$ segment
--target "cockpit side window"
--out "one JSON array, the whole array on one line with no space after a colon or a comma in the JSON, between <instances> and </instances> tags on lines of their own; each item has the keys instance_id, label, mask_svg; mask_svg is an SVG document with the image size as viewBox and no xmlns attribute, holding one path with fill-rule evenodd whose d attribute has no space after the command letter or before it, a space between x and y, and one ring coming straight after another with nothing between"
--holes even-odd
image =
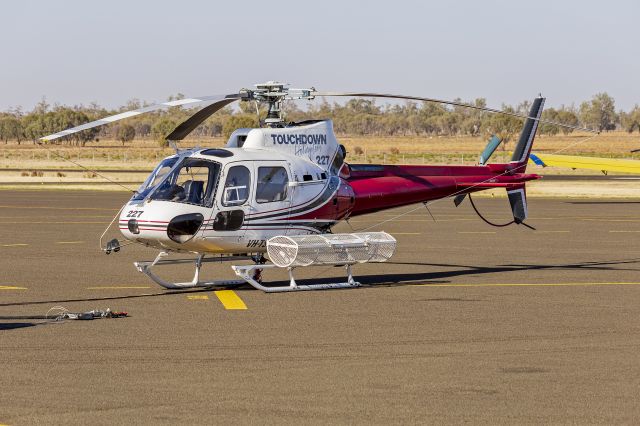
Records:
<instances>
[{"instance_id":1,"label":"cockpit side window","mask_svg":"<svg viewBox=\"0 0 640 426\"><path fill-rule=\"evenodd\" d=\"M186 203L204 206L212 206L212 197L219 177L220 167L219 163L193 158L187 158L176 168L152 194L151 199Z\"/></svg>"},{"instance_id":2,"label":"cockpit side window","mask_svg":"<svg viewBox=\"0 0 640 426\"><path fill-rule=\"evenodd\" d=\"M266 203L286 200L287 195L287 190L289 181L286 169L283 167L258 167L258 180L256 190L256 201L259 203Z\"/></svg>"},{"instance_id":3,"label":"cockpit side window","mask_svg":"<svg viewBox=\"0 0 640 426\"><path fill-rule=\"evenodd\" d=\"M142 200L162 181L175 165L178 160L178 157L174 157L163 160L149 176L136 192L132 198L133 201Z\"/></svg>"},{"instance_id":4,"label":"cockpit side window","mask_svg":"<svg viewBox=\"0 0 640 426\"><path fill-rule=\"evenodd\" d=\"M222 192L222 197L221 201L223 206L239 206L245 203L249 197L249 190L251 181L249 168L240 165L230 167L227 173L224 186Z\"/></svg>"}]
</instances>

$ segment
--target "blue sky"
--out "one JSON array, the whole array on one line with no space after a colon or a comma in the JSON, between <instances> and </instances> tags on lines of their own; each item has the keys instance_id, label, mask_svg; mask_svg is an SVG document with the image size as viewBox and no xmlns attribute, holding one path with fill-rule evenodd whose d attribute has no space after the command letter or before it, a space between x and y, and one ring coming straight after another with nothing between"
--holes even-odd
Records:
<instances>
[{"instance_id":1,"label":"blue sky","mask_svg":"<svg viewBox=\"0 0 640 426\"><path fill-rule=\"evenodd\" d=\"M631 0L591 1L564 0L510 1L494 0L353 2L328 0L320 2L288 1L121 1L95 2L87 0L31 1L3 2L1 31L3 61L0 67L0 110L20 105L29 110L45 95L49 102L73 105L95 101L109 107L119 106L134 98L160 102L172 94L200 95L228 93L267 80L285 81L296 87L313 86L322 90L364 90L453 99L487 98L489 106L499 107L503 102L514 104L542 93L548 98L547 105L576 104L603 90L614 96L618 108L629 109L640 102L640 45L640 2Z\"/></svg>"}]
</instances>

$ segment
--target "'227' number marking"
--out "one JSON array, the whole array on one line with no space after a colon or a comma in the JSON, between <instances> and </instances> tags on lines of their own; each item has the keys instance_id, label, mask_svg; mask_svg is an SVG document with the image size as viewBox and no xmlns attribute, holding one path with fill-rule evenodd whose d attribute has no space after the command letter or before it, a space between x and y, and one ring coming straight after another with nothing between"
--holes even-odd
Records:
<instances>
[{"instance_id":1,"label":"'227' number marking","mask_svg":"<svg viewBox=\"0 0 640 426\"><path fill-rule=\"evenodd\" d=\"M329 156L316 156L316 160L317 164L322 165L328 165L329 163Z\"/></svg>"},{"instance_id":2,"label":"'227' number marking","mask_svg":"<svg viewBox=\"0 0 640 426\"><path fill-rule=\"evenodd\" d=\"M126 217L131 218L136 218L141 216L143 212L143 211L132 210L127 213Z\"/></svg>"}]
</instances>

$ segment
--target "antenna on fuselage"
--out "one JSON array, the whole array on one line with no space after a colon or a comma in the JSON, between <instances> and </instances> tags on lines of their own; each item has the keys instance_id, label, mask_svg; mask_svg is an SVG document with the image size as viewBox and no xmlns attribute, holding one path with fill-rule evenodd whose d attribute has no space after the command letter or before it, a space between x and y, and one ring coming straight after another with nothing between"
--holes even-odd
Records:
<instances>
[{"instance_id":1,"label":"antenna on fuselage","mask_svg":"<svg viewBox=\"0 0 640 426\"><path fill-rule=\"evenodd\" d=\"M174 149L176 154L179 154L180 150L178 146L177 145L176 141L168 140L167 141L168 143L171 148Z\"/></svg>"}]
</instances>

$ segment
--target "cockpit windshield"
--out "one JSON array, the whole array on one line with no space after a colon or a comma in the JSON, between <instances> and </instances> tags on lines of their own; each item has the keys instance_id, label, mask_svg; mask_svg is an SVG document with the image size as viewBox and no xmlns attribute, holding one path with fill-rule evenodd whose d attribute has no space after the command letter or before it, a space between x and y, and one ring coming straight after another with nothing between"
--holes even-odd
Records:
<instances>
[{"instance_id":1,"label":"cockpit windshield","mask_svg":"<svg viewBox=\"0 0 640 426\"><path fill-rule=\"evenodd\" d=\"M216 162L195 158L185 158L180 164L176 166L151 194L150 198L153 200L159 200L179 202L211 207L212 203L214 190L217 184L220 172L220 164Z\"/></svg>"},{"instance_id":2,"label":"cockpit windshield","mask_svg":"<svg viewBox=\"0 0 640 426\"><path fill-rule=\"evenodd\" d=\"M138 189L132 198L133 201L139 201L145 199L154 188L162 181L175 165L178 160L178 157L173 157L165 159L161 162Z\"/></svg>"}]
</instances>

